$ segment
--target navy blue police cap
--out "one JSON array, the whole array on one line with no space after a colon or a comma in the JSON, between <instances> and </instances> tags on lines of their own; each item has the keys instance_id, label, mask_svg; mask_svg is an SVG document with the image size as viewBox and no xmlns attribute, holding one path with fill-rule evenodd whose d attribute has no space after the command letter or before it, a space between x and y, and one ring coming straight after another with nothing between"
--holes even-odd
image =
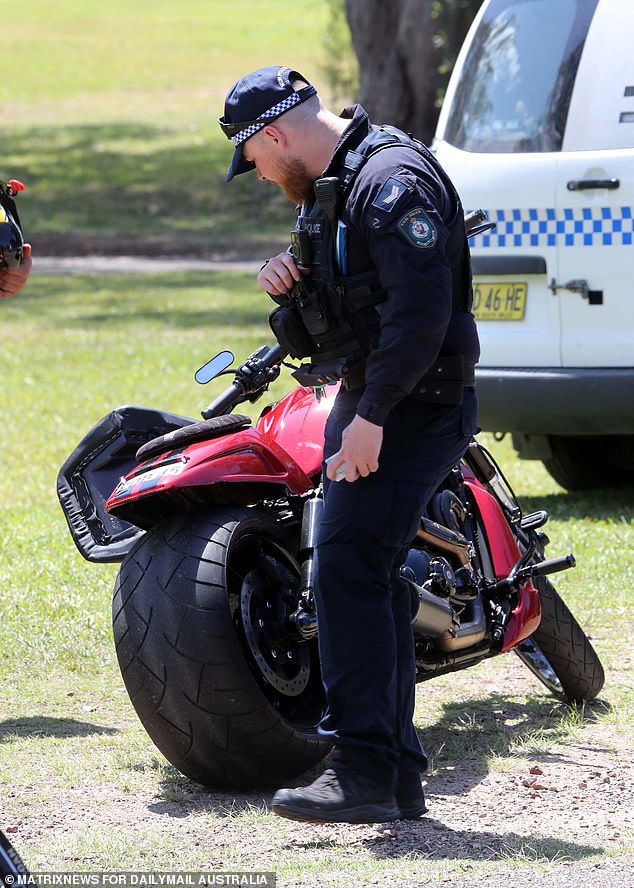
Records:
<instances>
[{"instance_id":1,"label":"navy blue police cap","mask_svg":"<svg viewBox=\"0 0 634 888\"><path fill-rule=\"evenodd\" d=\"M265 67L243 77L232 87L225 100L224 116L218 120L224 134L233 142L235 150L226 178L227 183L236 175L255 169L255 164L243 158L243 143L258 131L289 110L316 94L316 90L301 74L287 67L274 65ZM307 84L299 89L294 89L291 81L301 81Z\"/></svg>"}]
</instances>

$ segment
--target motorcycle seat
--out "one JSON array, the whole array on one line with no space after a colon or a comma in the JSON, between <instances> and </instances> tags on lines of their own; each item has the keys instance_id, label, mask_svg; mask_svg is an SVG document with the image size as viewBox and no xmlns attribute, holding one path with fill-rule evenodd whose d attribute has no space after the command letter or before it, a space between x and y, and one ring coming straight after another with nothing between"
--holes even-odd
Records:
<instances>
[{"instance_id":1,"label":"motorcycle seat","mask_svg":"<svg viewBox=\"0 0 634 888\"><path fill-rule=\"evenodd\" d=\"M238 414L215 416L210 419L192 423L155 438L142 445L136 452L136 459L140 462L168 451L183 447L192 443L215 438L241 430L251 425L251 418Z\"/></svg>"}]
</instances>

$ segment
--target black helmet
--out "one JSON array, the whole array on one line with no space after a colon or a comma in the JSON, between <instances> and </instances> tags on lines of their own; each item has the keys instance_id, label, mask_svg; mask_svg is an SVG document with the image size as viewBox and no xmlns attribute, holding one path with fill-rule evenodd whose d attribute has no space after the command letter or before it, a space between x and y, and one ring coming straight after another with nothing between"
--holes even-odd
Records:
<instances>
[{"instance_id":1,"label":"black helmet","mask_svg":"<svg viewBox=\"0 0 634 888\"><path fill-rule=\"evenodd\" d=\"M15 194L25 188L20 181L11 179L7 183L0 181L0 267L15 267L19 265L22 259L23 239L21 226L14 199Z\"/></svg>"}]
</instances>

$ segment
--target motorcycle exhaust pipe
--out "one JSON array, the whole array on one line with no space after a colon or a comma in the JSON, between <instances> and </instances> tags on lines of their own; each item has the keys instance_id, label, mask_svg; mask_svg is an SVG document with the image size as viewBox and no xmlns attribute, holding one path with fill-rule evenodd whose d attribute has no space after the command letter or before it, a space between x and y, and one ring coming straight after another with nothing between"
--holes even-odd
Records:
<instances>
[{"instance_id":1,"label":"motorcycle exhaust pipe","mask_svg":"<svg viewBox=\"0 0 634 888\"><path fill-rule=\"evenodd\" d=\"M454 610L448 601L436 595L414 581L412 569L406 566L401 571L401 578L407 583L412 597L413 607L412 627L415 637L435 638L435 646L440 650L446 652L457 651L483 641L486 637L486 618L483 605L479 596L470 602L471 619L460 624L455 618Z\"/></svg>"},{"instance_id":2,"label":"motorcycle exhaust pipe","mask_svg":"<svg viewBox=\"0 0 634 888\"><path fill-rule=\"evenodd\" d=\"M461 623L460 627L454 627L445 633L436 643L436 647L442 651L449 652L464 649L482 641L486 638L487 628L485 612L479 596L470 602L471 614L471 619Z\"/></svg>"},{"instance_id":3,"label":"motorcycle exhaust pipe","mask_svg":"<svg viewBox=\"0 0 634 888\"><path fill-rule=\"evenodd\" d=\"M455 558L461 566L466 567L470 566L470 558L469 543L466 538L450 529L436 523L423 516L417 534L417 538L426 544Z\"/></svg>"},{"instance_id":4,"label":"motorcycle exhaust pipe","mask_svg":"<svg viewBox=\"0 0 634 888\"><path fill-rule=\"evenodd\" d=\"M449 602L431 592L424 587L415 582L413 570L407 566L401 568L401 578L408 586L412 601L412 628L415 636L439 638L454 627L454 612Z\"/></svg>"}]
</instances>

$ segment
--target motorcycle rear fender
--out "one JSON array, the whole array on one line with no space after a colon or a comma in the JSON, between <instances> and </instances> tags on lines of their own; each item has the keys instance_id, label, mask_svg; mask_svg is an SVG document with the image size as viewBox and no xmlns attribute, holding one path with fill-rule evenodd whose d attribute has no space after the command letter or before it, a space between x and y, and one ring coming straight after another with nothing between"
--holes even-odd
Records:
<instances>
[{"instance_id":1,"label":"motorcycle rear fender","mask_svg":"<svg viewBox=\"0 0 634 888\"><path fill-rule=\"evenodd\" d=\"M110 513L143 528L148 528L170 511L210 503L227 502L249 504L264 497L278 497L282 491L300 495L313 488L321 471L325 423L339 386L327 386L318 399L313 390L299 386L290 391L278 402L264 409L255 427L231 433L226 436L189 444L144 462L128 473L113 492L105 506Z\"/></svg>"},{"instance_id":2,"label":"motorcycle rear fender","mask_svg":"<svg viewBox=\"0 0 634 888\"><path fill-rule=\"evenodd\" d=\"M332 386L332 397L317 400L312 389L298 387L289 392L281 401L263 411L256 428L172 450L139 464L135 455L142 444L195 422L189 418L145 407L125 406L116 409L106 416L82 439L61 469L58 478L58 495L73 539L83 557L92 562L120 562L143 532L172 511L206 503L227 501L249 503L265 495L279 495L279 488L284 487L292 493L302 493L314 486L310 479L321 472L324 425L337 389Z\"/></svg>"},{"instance_id":3,"label":"motorcycle rear fender","mask_svg":"<svg viewBox=\"0 0 634 888\"><path fill-rule=\"evenodd\" d=\"M500 580L506 578L522 555L520 548L500 506L494 497L474 479L466 482L476 503L485 531L495 579ZM534 633L541 622L541 605L538 591L529 580L518 591L518 603L512 612L505 629L501 651L509 650Z\"/></svg>"},{"instance_id":4,"label":"motorcycle rear fender","mask_svg":"<svg viewBox=\"0 0 634 888\"><path fill-rule=\"evenodd\" d=\"M313 483L292 458L275 440L265 437L259 428L249 428L218 438L193 443L142 462L120 480L105 504L108 513L146 529L173 510L212 503L227 502L248 504L266 496L275 497L285 492L300 495L313 488Z\"/></svg>"},{"instance_id":5,"label":"motorcycle rear fender","mask_svg":"<svg viewBox=\"0 0 634 888\"><path fill-rule=\"evenodd\" d=\"M194 420L167 412L140 406L127 405L117 408L101 419L76 446L59 471L57 482L57 493L73 539L82 556L90 561L100 563L121 561L130 548L143 531L126 521L106 512L106 501L121 478L137 465L135 454L140 446L153 438L189 424Z\"/></svg>"}]
</instances>

